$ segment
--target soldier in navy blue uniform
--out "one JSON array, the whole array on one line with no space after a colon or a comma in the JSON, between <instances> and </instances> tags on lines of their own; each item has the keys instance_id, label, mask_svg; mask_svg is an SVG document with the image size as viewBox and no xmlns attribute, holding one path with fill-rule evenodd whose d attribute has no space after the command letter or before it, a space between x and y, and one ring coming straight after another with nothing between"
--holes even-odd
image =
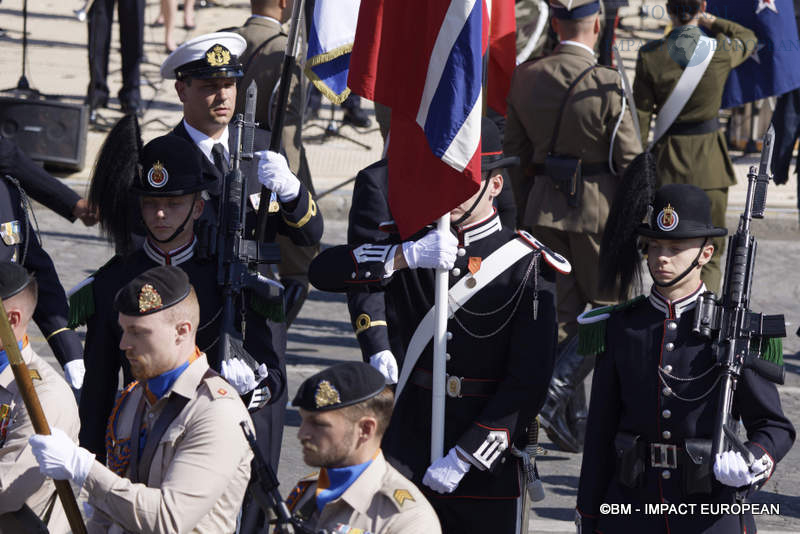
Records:
<instances>
[{"instance_id":1,"label":"soldier in navy blue uniform","mask_svg":"<svg viewBox=\"0 0 800 534\"><path fill-rule=\"evenodd\" d=\"M733 420L742 419L747 437L745 445L756 459L750 468L738 451L726 451L711 459L711 436L719 409L719 373L710 341L691 330L698 296L707 290L701 279L701 270L714 254L710 238L724 236L727 230L712 226L710 199L700 188L686 184L669 184L657 191L648 222L637 229L647 245L647 264L654 282L650 293L621 304L589 310L579 317L579 351L597 355L579 486L576 520L583 532L711 533L756 532L751 513L738 516L722 511L700 514L701 503L732 504L761 488L794 442L795 430L782 411L776 386L749 369L743 370L735 391ZM645 504L694 504L697 508L693 514L646 514ZM602 503L623 503L632 505L632 515L603 515ZM779 340L763 340L777 352L781 352Z\"/></svg>"},{"instance_id":2,"label":"soldier in navy blue uniform","mask_svg":"<svg viewBox=\"0 0 800 534\"><path fill-rule=\"evenodd\" d=\"M80 389L83 377L83 366L81 342L76 333L67 327L68 308L66 295L57 275L53 262L41 245L28 217L29 202L25 192L17 179L0 173L0 235L3 245L0 249L0 262L15 262L21 264L36 277L39 285L39 297L33 316L34 320L47 341L56 358L64 369L68 381L74 389Z\"/></svg>"},{"instance_id":3,"label":"soldier in navy blue uniform","mask_svg":"<svg viewBox=\"0 0 800 534\"><path fill-rule=\"evenodd\" d=\"M404 242L391 226L391 214L372 214L361 196L353 199L365 213L350 217L386 217L378 230L389 232L389 238L377 243L332 247L312 261L310 280L317 288L330 291L364 290L385 296L386 317L369 317L362 320L367 330L383 319L392 350L372 356L371 362L392 382L397 379L397 362L402 366L396 408L381 447L394 466L422 489L438 513L445 532L514 532L518 520L520 488L526 484L520 477L520 463L512 454L512 448L525 448L528 426L543 403L553 366L556 337L554 270L569 271L569 263L527 234L504 227L491 203L504 185L499 169L517 163L501 154L499 134L490 120L482 121L482 184L478 193L450 213L453 233L425 229ZM456 310L448 322L447 391L444 436L445 456L430 465L432 357L430 336L413 335L431 325L435 267L450 269L451 304ZM385 165L374 165L361 172L363 195L385 195ZM402 358L395 363L393 353Z\"/></svg>"},{"instance_id":4,"label":"soldier in navy blue uniform","mask_svg":"<svg viewBox=\"0 0 800 534\"><path fill-rule=\"evenodd\" d=\"M211 198L217 200L220 194L223 177L230 167L230 155L235 142L233 127L230 123L234 112L237 92L236 80L244 75L239 58L246 48L246 40L239 35L229 32L218 32L197 37L181 45L161 65L161 74L166 79L176 79L175 87L184 108L184 118L171 132L191 142L202 155L203 171L217 178L208 190ZM283 156L264 150L269 145L270 133L257 127L254 144L258 157L250 161L241 161L241 167L250 197L247 215L248 236L252 238L262 182L277 195L277 202L270 204L270 223L265 241L273 241L277 233L288 236L295 245L310 246L319 243L323 229L322 216L309 190L297 180L282 180L283 176L293 176Z\"/></svg>"},{"instance_id":5,"label":"soldier in navy blue uniform","mask_svg":"<svg viewBox=\"0 0 800 534\"><path fill-rule=\"evenodd\" d=\"M126 384L130 377L126 360L118 345L122 334L113 311L113 297L122 286L146 270L159 265L176 265L186 272L198 295L200 306L200 322L197 331L197 347L208 355L210 366L221 373L237 390L251 411L261 452L276 468L279 456L284 408L287 396L284 354L286 337L282 321L283 305L280 284L262 277L263 283L272 288L273 299L248 293L237 297L236 310L244 308L243 319L245 323L244 348L261 365L254 371L237 358L227 362L218 362L217 341L220 332L221 290L217 283L217 263L215 258L197 258L193 224L203 212L204 202L201 195L216 179L202 170L200 155L187 140L170 134L154 140L144 147L141 156L141 172L130 191L140 197L141 215L148 234L142 248L127 257L117 255L84 282L71 298L71 319L76 323L87 322L85 351L87 372L81 407L81 445L102 458L106 452L105 429L117 390L117 376L122 365L126 374Z\"/></svg>"}]
</instances>

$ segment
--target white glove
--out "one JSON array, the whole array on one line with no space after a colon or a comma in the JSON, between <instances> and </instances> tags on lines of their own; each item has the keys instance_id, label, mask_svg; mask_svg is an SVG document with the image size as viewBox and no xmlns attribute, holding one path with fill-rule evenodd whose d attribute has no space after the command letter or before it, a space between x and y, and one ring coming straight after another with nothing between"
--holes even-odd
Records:
<instances>
[{"instance_id":1,"label":"white glove","mask_svg":"<svg viewBox=\"0 0 800 534\"><path fill-rule=\"evenodd\" d=\"M371 366L372 366L383 374L386 380L386 384L396 384L398 381L398 368L396 360L391 350L383 350L371 356L369 361Z\"/></svg>"},{"instance_id":2,"label":"white glove","mask_svg":"<svg viewBox=\"0 0 800 534\"><path fill-rule=\"evenodd\" d=\"M423 268L444 269L451 270L457 257L458 239L449 231L441 233L437 230L432 230L417 241L407 241L402 244L402 252L410 269Z\"/></svg>"},{"instance_id":3,"label":"white glove","mask_svg":"<svg viewBox=\"0 0 800 534\"><path fill-rule=\"evenodd\" d=\"M94 462L95 455L85 449L80 447L64 432L58 428L52 426L50 435L35 434L29 438L29 443L40 468L41 473L56 480L65 480L69 479L79 487L82 486Z\"/></svg>"},{"instance_id":4,"label":"white glove","mask_svg":"<svg viewBox=\"0 0 800 534\"><path fill-rule=\"evenodd\" d=\"M250 367L243 361L237 358L231 358L230 360L222 362L221 369L221 374L237 391L240 395L244 395L256 388L260 381L267 377L268 373L266 365L262 363L257 369L258 377Z\"/></svg>"},{"instance_id":5,"label":"white glove","mask_svg":"<svg viewBox=\"0 0 800 534\"><path fill-rule=\"evenodd\" d=\"M733 487L738 487L750 485L755 479L741 454L737 451L730 450L725 452L717 454L713 468L716 479L721 483Z\"/></svg>"},{"instance_id":6,"label":"white glove","mask_svg":"<svg viewBox=\"0 0 800 534\"><path fill-rule=\"evenodd\" d=\"M270 151L259 151L254 154L259 158L258 171L258 179L261 184L272 191L274 191L282 202L290 202L298 197L300 188L300 182L290 169L286 160L281 154Z\"/></svg>"},{"instance_id":7,"label":"white glove","mask_svg":"<svg viewBox=\"0 0 800 534\"><path fill-rule=\"evenodd\" d=\"M64 365L64 373L67 381L73 389L80 390L84 382L85 368L84 360L81 358L79 359L71 360Z\"/></svg>"},{"instance_id":8,"label":"white glove","mask_svg":"<svg viewBox=\"0 0 800 534\"><path fill-rule=\"evenodd\" d=\"M459 458L455 448L450 449L449 453L445 456L437 460L427 469L422 482L435 491L441 493L452 493L456 488L465 474L469 471L471 464Z\"/></svg>"}]
</instances>

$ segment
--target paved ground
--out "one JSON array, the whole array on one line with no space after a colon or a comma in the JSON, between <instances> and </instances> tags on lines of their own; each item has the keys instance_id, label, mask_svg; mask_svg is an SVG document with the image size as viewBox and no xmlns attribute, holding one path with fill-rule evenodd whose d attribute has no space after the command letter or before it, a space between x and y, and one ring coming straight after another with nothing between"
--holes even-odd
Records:
<instances>
[{"instance_id":1,"label":"paved ground","mask_svg":"<svg viewBox=\"0 0 800 534\"><path fill-rule=\"evenodd\" d=\"M780 388L785 410L797 427L800 422L800 338L793 336L800 320L800 280L796 266L800 264L796 203L796 182L770 189L768 219L753 225L760 242L753 308L767 312L786 314L790 335L786 340L787 384ZM32 85L45 93L63 95L66 101L81 102L88 79L86 71L86 25L75 20L71 10L82 5L81 1L43 0L30 3L28 75ZM288 356L290 392L307 376L336 361L360 358L342 297L314 291L290 332ZM321 117L308 124L304 132L313 176L319 193L331 190L380 157L381 139L375 127L362 132L346 126L339 131L348 138L326 136L331 111L326 106ZM86 229L78 223L71 225L39 206L36 210L45 247L51 252L65 287L73 286L109 258L112 251L94 229ZM534 507L533 524L536 532L571 532L575 492L581 456L557 452L545 442L549 452L540 465L548 497ZM158 67L164 56L162 30L148 27L145 34L147 63L143 66L143 95L147 108L142 122L145 141L167 132L180 118L180 107L170 83L159 80ZM795 447L757 499L761 502L775 502L781 504L781 515L760 517L761 532L800 532L800 472L797 467L800 453ZM7 0L0 5L0 27L7 31L0 39L0 87L15 86L20 73L22 23L20 15L23 0ZM345 186L325 196L320 203L326 218L325 244L344 242L351 187ZM296 411L289 409L279 476L284 495L295 480L308 472L299 455L295 433L300 419ZM246 2L231 2L228 6L202 10L197 12L197 35L222 27L241 24L247 16ZM91 166L105 133L94 130L88 135L87 169L63 177L70 186L83 193ZM729 222L734 225L745 196L742 183L731 191ZM656 35L653 20L631 21L637 32L649 38ZM120 87L119 56L112 50L110 82L113 88ZM108 124L119 118L118 103L112 99L111 108L100 113ZM755 158L744 158L735 165L742 180ZM148 0L146 21L155 20L158 11L157 0ZM42 336L33 336L36 348L49 355ZM624 59L629 75L633 75L633 54Z\"/></svg>"}]
</instances>

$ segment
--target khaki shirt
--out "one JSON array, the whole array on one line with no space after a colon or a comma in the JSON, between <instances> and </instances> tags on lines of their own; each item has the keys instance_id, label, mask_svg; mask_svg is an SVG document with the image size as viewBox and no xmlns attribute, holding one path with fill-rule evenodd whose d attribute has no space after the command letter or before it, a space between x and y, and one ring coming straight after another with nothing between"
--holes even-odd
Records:
<instances>
[{"instance_id":1,"label":"khaki shirt","mask_svg":"<svg viewBox=\"0 0 800 534\"><path fill-rule=\"evenodd\" d=\"M529 176L527 171L532 163L543 164L549 151L562 101L568 87L585 69L597 62L594 55L588 50L576 45L562 43L547 57L521 64L514 72L508 98L508 114L504 137L504 153L520 156L521 166L509 170L522 226L530 228L539 225L565 231L597 233L603 230L619 178L627 165L642 150L638 132L634 128L631 112L627 105L622 115L624 97L619 72L601 65L585 76L574 89L564 109L554 150L558 154L580 158L585 163L608 165L610 151L615 173L585 176L582 204L575 208L569 207L565 195L555 189L548 176ZM622 119L613 139L615 127L621 115Z\"/></svg>"},{"instance_id":2,"label":"khaki shirt","mask_svg":"<svg viewBox=\"0 0 800 534\"><path fill-rule=\"evenodd\" d=\"M156 422L171 393L186 397L190 400L164 432L152 460L146 484L131 482L131 464L126 470L124 479L96 461L83 484L95 512L87 526L88 532L135 533L188 532L197 533L233 533L250 475L252 454L239 423L244 420L252 427L250 416L233 387L213 371L206 376L209 366L204 353L180 375L167 393L152 405L144 401L143 420ZM115 428L117 448L128 436L138 440L138 429L132 432L139 402L145 390L138 384L125 398L117 412ZM131 455L137 454L134 446Z\"/></svg>"},{"instance_id":3,"label":"khaki shirt","mask_svg":"<svg viewBox=\"0 0 800 534\"><path fill-rule=\"evenodd\" d=\"M330 532L360 534L440 534L441 529L437 515L428 501L416 486L385 461L383 453L379 452L378 456L341 496L328 503L320 513L316 507L317 477L310 477L301 481L292 493L289 504L293 511L314 509L309 521L314 529L326 529Z\"/></svg>"},{"instance_id":4,"label":"khaki shirt","mask_svg":"<svg viewBox=\"0 0 800 534\"><path fill-rule=\"evenodd\" d=\"M695 135L664 135L653 149L657 167L659 180L662 184L675 183L689 183L705 189L725 188L736 183L734 169L728 153L726 141L721 129L711 133ZM714 37L716 50L699 83L676 119L675 123L704 121L718 117L724 89L730 71L746 60L757 46L757 38L751 30L728 20L717 18L712 25L710 32ZM633 86L634 98L638 110L642 139L648 139L652 114L658 114L683 73L684 68L670 57L667 38L649 42L639 52Z\"/></svg>"},{"instance_id":5,"label":"khaki shirt","mask_svg":"<svg viewBox=\"0 0 800 534\"><path fill-rule=\"evenodd\" d=\"M69 533L69 526L60 501L56 496L53 481L40 473L38 464L27 441L35 432L14 378L12 368L9 364L0 375L0 533L9 534L13 532L10 516L4 520L2 514L19 510L25 504L42 519L52 505L48 527L51 534ZM79 428L79 419L77 405L72 391L60 374L36 354L28 343L22 350L22 356L31 374L34 387L49 425L61 429L77 443Z\"/></svg>"}]
</instances>

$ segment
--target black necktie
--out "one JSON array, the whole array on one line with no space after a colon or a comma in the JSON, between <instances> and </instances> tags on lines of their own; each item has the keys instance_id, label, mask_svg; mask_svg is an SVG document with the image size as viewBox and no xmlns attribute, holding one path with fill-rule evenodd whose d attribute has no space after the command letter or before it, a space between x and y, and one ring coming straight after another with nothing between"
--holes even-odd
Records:
<instances>
[{"instance_id":1,"label":"black necktie","mask_svg":"<svg viewBox=\"0 0 800 534\"><path fill-rule=\"evenodd\" d=\"M227 161L225 157L225 149L221 143L218 143L213 146L212 151L213 158L214 164L223 176L227 174L229 170L229 166Z\"/></svg>"}]
</instances>

